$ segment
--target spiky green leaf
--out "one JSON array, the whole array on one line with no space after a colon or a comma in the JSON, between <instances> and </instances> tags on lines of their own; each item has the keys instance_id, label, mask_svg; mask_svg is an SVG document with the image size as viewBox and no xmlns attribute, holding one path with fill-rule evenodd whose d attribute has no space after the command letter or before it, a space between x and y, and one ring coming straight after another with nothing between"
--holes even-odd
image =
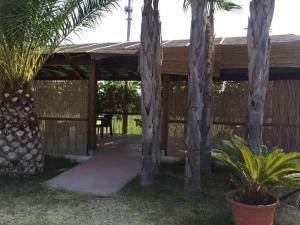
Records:
<instances>
[{"instance_id":1,"label":"spiky green leaf","mask_svg":"<svg viewBox=\"0 0 300 225\"><path fill-rule=\"evenodd\" d=\"M211 152L213 157L226 163L236 171L247 190L262 191L268 186L277 186L300 187L300 152L295 152L285 153L281 148L275 148L269 152L266 146L261 146L259 153L255 153L247 144L246 141L236 136L228 141L222 141L222 144Z\"/></svg>"}]
</instances>

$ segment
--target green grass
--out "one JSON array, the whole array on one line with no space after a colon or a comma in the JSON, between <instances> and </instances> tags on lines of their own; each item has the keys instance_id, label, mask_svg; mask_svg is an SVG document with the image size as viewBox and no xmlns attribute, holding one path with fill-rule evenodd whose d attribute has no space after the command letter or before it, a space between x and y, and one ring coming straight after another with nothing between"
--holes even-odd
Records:
<instances>
[{"instance_id":1,"label":"green grass","mask_svg":"<svg viewBox=\"0 0 300 225\"><path fill-rule=\"evenodd\" d=\"M181 225L231 225L231 215L224 201L225 194L228 189L228 179L224 172L220 171L216 172L213 176L204 175L202 180L203 186L203 192L201 198L192 200L190 199L186 199L183 193L183 165L179 164L164 164L161 169L161 173L157 178L153 186L146 188L141 187L139 184L138 179L133 180L119 195L131 203L133 212L137 212L144 216L146 223L144 224Z\"/></svg>"},{"instance_id":2,"label":"green grass","mask_svg":"<svg viewBox=\"0 0 300 225\"><path fill-rule=\"evenodd\" d=\"M141 128L136 121L137 120L141 121L141 115L128 115L128 122L127 133L133 135L141 135L142 131ZM114 116L113 119L112 124L113 122L113 129L115 134L122 134L123 121L122 116Z\"/></svg>"},{"instance_id":3,"label":"green grass","mask_svg":"<svg viewBox=\"0 0 300 225\"><path fill-rule=\"evenodd\" d=\"M190 200L186 199L183 194L183 164L163 164L161 170L160 174L155 180L154 185L146 188L140 186L137 178L131 182L119 193L109 198L104 198L91 195L67 192L62 190L50 190L44 187L44 183L46 180L75 165L76 164L67 160L58 158L47 158L45 173L41 177L24 178L0 177L0 225L62 225L79 225L83 224L92 225L232 225L230 213L225 203L224 198L225 193L229 190L227 171L220 170L215 172L211 175L203 175L202 180L203 192L201 198ZM294 211L286 207L278 213L281 215L276 225L295 225L300 223L285 223L285 217L294 222L299 218L299 212L296 208ZM291 213L292 218L288 217L289 213Z\"/></svg>"}]
</instances>

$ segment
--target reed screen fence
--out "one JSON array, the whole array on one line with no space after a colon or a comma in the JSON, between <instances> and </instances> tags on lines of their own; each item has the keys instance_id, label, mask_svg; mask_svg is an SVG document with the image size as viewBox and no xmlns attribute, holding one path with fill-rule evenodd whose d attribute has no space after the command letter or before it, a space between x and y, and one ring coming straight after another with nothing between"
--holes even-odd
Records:
<instances>
[{"instance_id":1,"label":"reed screen fence","mask_svg":"<svg viewBox=\"0 0 300 225\"><path fill-rule=\"evenodd\" d=\"M87 150L87 123L88 111L87 113L88 105L88 85L87 81L65 81L34 81L34 94L35 104L40 120L40 124L42 135L43 146L45 154L66 155L85 155Z\"/></svg>"}]
</instances>

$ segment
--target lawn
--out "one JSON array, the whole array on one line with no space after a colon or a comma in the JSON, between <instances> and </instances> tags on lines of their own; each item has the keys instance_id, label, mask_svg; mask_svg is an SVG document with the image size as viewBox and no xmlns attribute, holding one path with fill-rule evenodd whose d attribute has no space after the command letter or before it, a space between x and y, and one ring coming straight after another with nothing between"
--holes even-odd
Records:
<instances>
[{"instance_id":1,"label":"lawn","mask_svg":"<svg viewBox=\"0 0 300 225\"><path fill-rule=\"evenodd\" d=\"M201 198L188 201L184 197L182 188L183 186L183 164L163 164L160 175L155 181L153 186L146 188L141 187L136 179L127 185L121 192L110 198L104 198L90 195L67 192L62 190L50 190L44 187L43 183L48 179L75 165L76 164L64 159L52 158L46 158L46 169L43 176L32 178L22 178L0 177L0 225L9 225L13 224L20 225L62 225L80 225L84 224L89 225L181 225L231 225L231 215L224 201L224 195L229 189L227 172L223 170L219 170L210 175L203 176L203 193ZM277 225L298 225L300 220L299 211L290 200L288 206L285 202L278 213Z\"/></svg>"},{"instance_id":2,"label":"lawn","mask_svg":"<svg viewBox=\"0 0 300 225\"><path fill-rule=\"evenodd\" d=\"M141 126L139 126L139 121L141 121L141 115L128 115L128 120L127 133L130 134L137 135L141 135ZM112 123L113 123L113 132L116 134L122 134L123 120L122 116L118 115L114 115Z\"/></svg>"}]
</instances>

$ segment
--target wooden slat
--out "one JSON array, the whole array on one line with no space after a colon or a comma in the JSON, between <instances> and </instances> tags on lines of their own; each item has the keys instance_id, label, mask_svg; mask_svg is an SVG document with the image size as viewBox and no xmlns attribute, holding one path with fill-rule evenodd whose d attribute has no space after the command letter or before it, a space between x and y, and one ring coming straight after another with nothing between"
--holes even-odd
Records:
<instances>
[{"instance_id":1,"label":"wooden slat","mask_svg":"<svg viewBox=\"0 0 300 225\"><path fill-rule=\"evenodd\" d=\"M89 95L88 118L88 145L88 155L90 151L91 152L94 152L96 149L96 141L97 143L96 134L96 123L97 117L96 108L97 88L96 69L96 65L95 61L91 61L89 65Z\"/></svg>"},{"instance_id":2,"label":"wooden slat","mask_svg":"<svg viewBox=\"0 0 300 225\"><path fill-rule=\"evenodd\" d=\"M63 121L86 121L89 119L85 118L75 118L59 117L38 117L40 121L41 120L48 120Z\"/></svg>"},{"instance_id":3,"label":"wooden slat","mask_svg":"<svg viewBox=\"0 0 300 225\"><path fill-rule=\"evenodd\" d=\"M165 151L166 155L168 154L168 126L169 110L168 104L166 104L168 102L169 86L170 81L169 80L169 76L163 75L162 78L162 86L163 84L162 93L162 101L164 104L162 104L162 118L161 137L161 149Z\"/></svg>"}]
</instances>

